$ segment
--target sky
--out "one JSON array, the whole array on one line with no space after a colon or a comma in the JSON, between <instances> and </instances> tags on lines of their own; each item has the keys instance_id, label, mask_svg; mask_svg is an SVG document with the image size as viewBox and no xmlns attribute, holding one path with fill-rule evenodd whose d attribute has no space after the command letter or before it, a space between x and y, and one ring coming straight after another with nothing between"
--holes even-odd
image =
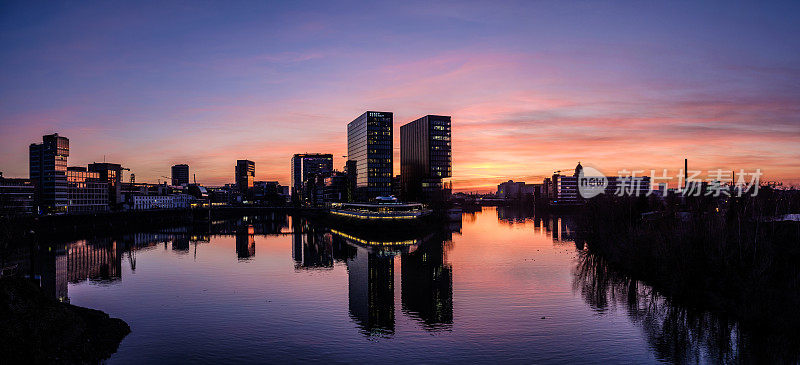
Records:
<instances>
[{"instance_id":1,"label":"sky","mask_svg":"<svg viewBox=\"0 0 800 365\"><path fill-rule=\"evenodd\" d=\"M399 173L399 126L427 114L452 115L454 189L461 191L489 191L508 179L537 183L557 170L571 170L578 162L615 176L619 170L669 170L673 176L688 157L691 170L761 170L764 179L800 185L800 21L800 2L698 2L524 1L518 2L418 1L364 2L347 1L227 2L113 1L17 2L0 2L0 169L6 177L28 177L27 145L40 141L43 134L57 133L70 139L69 165L81 166L96 161L119 162L136 174L136 182L164 180L173 164L187 163L200 184L217 185L233 182L235 160L247 158L256 162L256 180L289 182L289 161L293 153L334 153L336 169L345 165L347 123L367 110L395 112L395 173Z\"/></svg>"}]
</instances>

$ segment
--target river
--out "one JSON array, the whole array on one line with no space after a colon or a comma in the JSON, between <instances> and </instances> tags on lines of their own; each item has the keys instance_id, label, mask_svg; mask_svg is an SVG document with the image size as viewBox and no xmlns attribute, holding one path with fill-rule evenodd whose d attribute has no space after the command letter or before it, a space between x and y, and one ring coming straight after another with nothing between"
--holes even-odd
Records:
<instances>
[{"instance_id":1,"label":"river","mask_svg":"<svg viewBox=\"0 0 800 365\"><path fill-rule=\"evenodd\" d=\"M605 363L712 362L748 359L749 346L735 322L677 307L642 283L612 274L575 239L575 228L570 217L535 217L527 209L485 208L480 213L464 214L462 222L403 241L403 246L386 245L392 238L363 237L287 216L251 217L211 223L206 227L187 227L54 244L34 260L44 288L55 296L76 305L99 309L126 321L132 330L108 362L119 364L161 363L280 362L333 362L496 363Z\"/></svg>"}]
</instances>

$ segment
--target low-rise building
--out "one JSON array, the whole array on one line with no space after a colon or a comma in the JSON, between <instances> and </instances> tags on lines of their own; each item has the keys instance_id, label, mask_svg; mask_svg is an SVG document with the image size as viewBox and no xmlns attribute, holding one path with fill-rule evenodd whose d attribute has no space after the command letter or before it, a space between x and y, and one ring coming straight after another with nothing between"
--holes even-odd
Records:
<instances>
[{"instance_id":1,"label":"low-rise building","mask_svg":"<svg viewBox=\"0 0 800 365\"><path fill-rule=\"evenodd\" d=\"M580 163L576 167L573 175L562 175L558 173L553 174L551 178L544 180L542 190L548 199L548 204L553 205L579 205L585 203L586 199L593 197L591 196L583 196L581 193L581 183L585 184L590 183L591 186L599 186L594 184L605 184L602 193L608 195L631 196L646 196L651 193L651 179L647 176L590 176L584 175L583 168Z\"/></svg>"},{"instance_id":2,"label":"low-rise building","mask_svg":"<svg viewBox=\"0 0 800 365\"><path fill-rule=\"evenodd\" d=\"M67 213L86 213L103 212L108 211L109 205L109 198L108 183L101 181L100 172L89 171L84 167L68 167L66 172L67 182L67 196L68 200Z\"/></svg>"},{"instance_id":3,"label":"low-rise building","mask_svg":"<svg viewBox=\"0 0 800 365\"><path fill-rule=\"evenodd\" d=\"M192 197L185 194L179 194L175 195L134 195L132 198L132 209L135 210L172 209L186 209L190 207Z\"/></svg>"},{"instance_id":4,"label":"low-rise building","mask_svg":"<svg viewBox=\"0 0 800 365\"><path fill-rule=\"evenodd\" d=\"M0 216L7 215L18 215L31 214L35 212L35 189L33 184L30 179L14 178L5 178L0 172Z\"/></svg>"},{"instance_id":5,"label":"low-rise building","mask_svg":"<svg viewBox=\"0 0 800 365\"><path fill-rule=\"evenodd\" d=\"M281 205L286 204L287 196L284 192L284 188L276 181L255 181L253 189L253 200L259 204L272 205Z\"/></svg>"},{"instance_id":6,"label":"low-rise building","mask_svg":"<svg viewBox=\"0 0 800 365\"><path fill-rule=\"evenodd\" d=\"M509 181L502 183L497 186L497 191L495 194L498 198L505 199L521 199L538 197L541 194L542 184L528 184L524 182L516 182L510 179Z\"/></svg>"},{"instance_id":7,"label":"low-rise building","mask_svg":"<svg viewBox=\"0 0 800 365\"><path fill-rule=\"evenodd\" d=\"M570 176L555 174L551 177L550 183L551 185L551 194L549 197L549 204L554 205L574 205L583 203L578 190L578 176Z\"/></svg>"}]
</instances>

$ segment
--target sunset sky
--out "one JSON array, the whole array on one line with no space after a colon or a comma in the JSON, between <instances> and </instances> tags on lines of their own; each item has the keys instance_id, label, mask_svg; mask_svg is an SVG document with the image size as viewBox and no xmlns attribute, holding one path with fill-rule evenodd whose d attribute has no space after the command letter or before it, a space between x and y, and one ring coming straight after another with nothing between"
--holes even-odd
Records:
<instances>
[{"instance_id":1,"label":"sunset sky","mask_svg":"<svg viewBox=\"0 0 800 365\"><path fill-rule=\"evenodd\" d=\"M384 3L343 1L237 2L37 2L0 2L0 169L6 177L28 177L27 145L54 131L71 139L70 165L83 165L104 159L129 167L139 181L155 182L170 173L170 165L187 162L200 183L215 185L233 182L235 160L246 158L256 162L256 180L276 180L288 185L290 155L305 152L334 153L336 169L345 165L347 123L366 110L395 112L395 173L399 173L399 126L428 113L453 116L453 177L455 190L486 191L509 179L537 182L554 171L573 168L578 161L612 174L619 169L680 169L686 156L692 169L762 169L766 179L800 183L800 2L731 4L727 2L516 2L483 2L393 1Z\"/></svg>"}]
</instances>

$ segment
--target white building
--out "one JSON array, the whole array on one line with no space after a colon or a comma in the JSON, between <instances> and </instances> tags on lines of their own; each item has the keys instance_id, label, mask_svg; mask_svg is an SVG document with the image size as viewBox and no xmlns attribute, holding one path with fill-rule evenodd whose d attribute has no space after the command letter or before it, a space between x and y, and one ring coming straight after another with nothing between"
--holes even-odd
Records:
<instances>
[{"instance_id":1,"label":"white building","mask_svg":"<svg viewBox=\"0 0 800 365\"><path fill-rule=\"evenodd\" d=\"M588 176L582 175L583 171L583 167L579 163L574 170L574 174L570 176L557 173L550 178L545 180L545 190L548 193L550 205L575 205L584 204L587 198L582 195L580 189L580 183L593 180L602 181L606 184L603 193L608 195L629 196L647 196L651 193L651 179L647 176Z\"/></svg>"},{"instance_id":2,"label":"white building","mask_svg":"<svg viewBox=\"0 0 800 365\"><path fill-rule=\"evenodd\" d=\"M137 195L133 196L133 210L169 209L185 209L190 207L191 200L191 196L184 194L180 194L176 195Z\"/></svg>"}]
</instances>

